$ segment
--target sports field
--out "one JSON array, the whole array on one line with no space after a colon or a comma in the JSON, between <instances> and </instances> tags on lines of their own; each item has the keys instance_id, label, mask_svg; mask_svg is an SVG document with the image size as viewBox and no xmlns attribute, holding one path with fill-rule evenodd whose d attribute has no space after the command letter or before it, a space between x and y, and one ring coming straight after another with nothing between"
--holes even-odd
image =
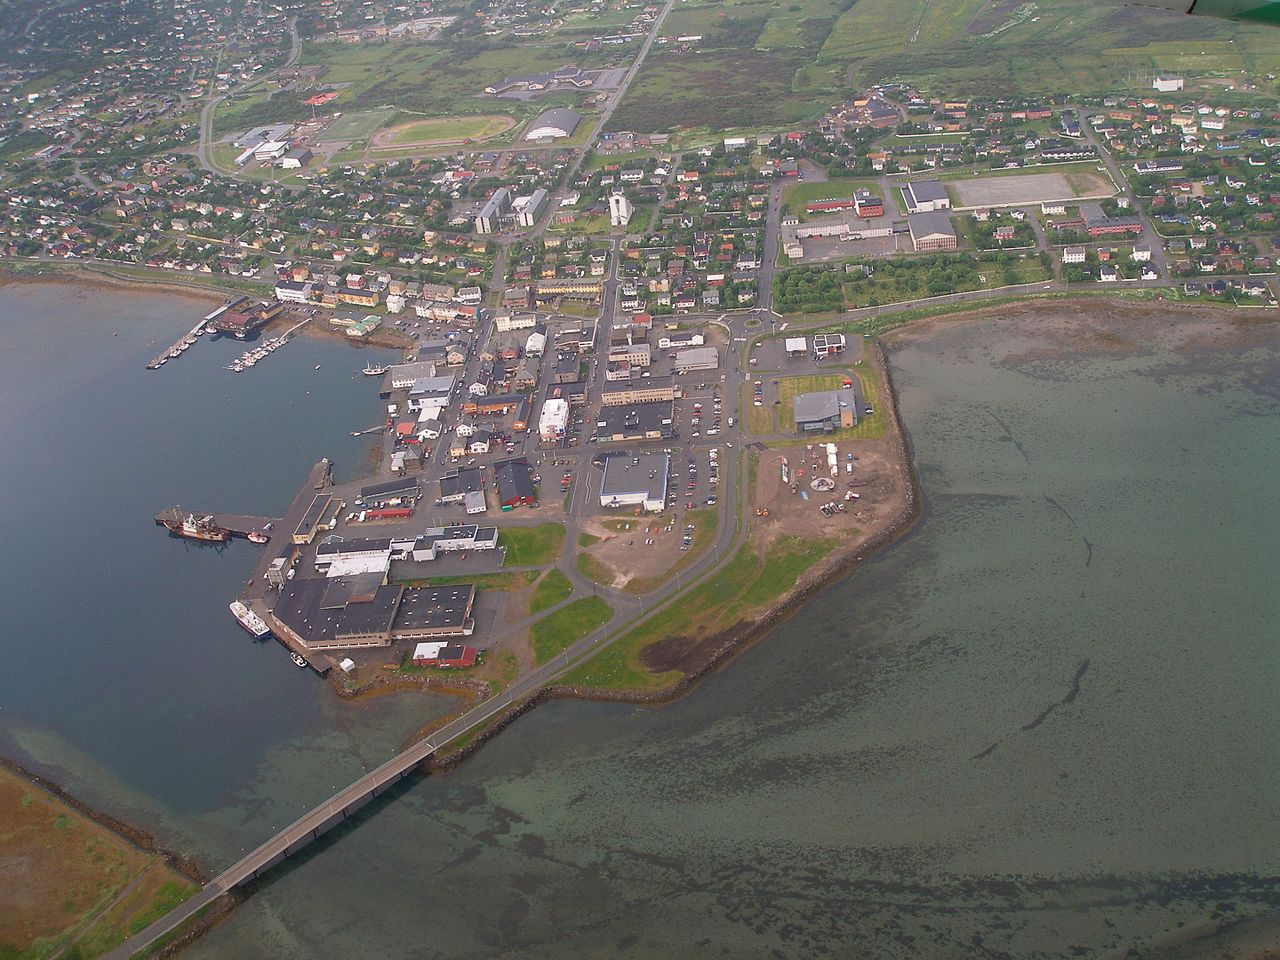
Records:
<instances>
[{"instance_id":1,"label":"sports field","mask_svg":"<svg viewBox=\"0 0 1280 960\"><path fill-rule=\"evenodd\" d=\"M1010 206L1030 204L1053 200L1068 200L1083 196L1109 196L1115 191L1110 182L1102 173L1074 170L1070 173L1045 173L955 180L947 183L947 187L961 207Z\"/></svg>"},{"instance_id":2,"label":"sports field","mask_svg":"<svg viewBox=\"0 0 1280 960\"><path fill-rule=\"evenodd\" d=\"M461 142L467 140L484 140L510 129L516 122L512 117L501 115L470 115L466 116L441 117L409 122L383 131L374 138L373 147L411 146Z\"/></svg>"},{"instance_id":3,"label":"sports field","mask_svg":"<svg viewBox=\"0 0 1280 960\"><path fill-rule=\"evenodd\" d=\"M333 122L322 134L319 139L324 142L356 141L370 137L390 120L395 111L390 108L376 108L370 110L345 113Z\"/></svg>"}]
</instances>

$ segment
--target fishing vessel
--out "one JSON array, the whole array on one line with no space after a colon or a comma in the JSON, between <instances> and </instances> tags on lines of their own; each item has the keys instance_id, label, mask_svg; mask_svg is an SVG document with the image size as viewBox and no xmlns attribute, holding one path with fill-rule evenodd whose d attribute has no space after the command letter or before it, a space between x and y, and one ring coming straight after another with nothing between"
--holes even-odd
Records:
<instances>
[{"instance_id":1,"label":"fishing vessel","mask_svg":"<svg viewBox=\"0 0 1280 960\"><path fill-rule=\"evenodd\" d=\"M191 513L183 514L175 509L157 518L158 522L171 532L181 537L208 542L227 542L231 536L231 531L215 523L212 515L198 517Z\"/></svg>"},{"instance_id":2,"label":"fishing vessel","mask_svg":"<svg viewBox=\"0 0 1280 960\"><path fill-rule=\"evenodd\" d=\"M269 537L265 534L257 530L252 530L245 536L249 541L256 544L264 544L269 541Z\"/></svg>"},{"instance_id":3,"label":"fishing vessel","mask_svg":"<svg viewBox=\"0 0 1280 960\"><path fill-rule=\"evenodd\" d=\"M238 622L252 635L259 640L271 632L261 617L240 601L236 600L229 605L229 609Z\"/></svg>"},{"instance_id":4,"label":"fishing vessel","mask_svg":"<svg viewBox=\"0 0 1280 960\"><path fill-rule=\"evenodd\" d=\"M290 657L297 666L301 668L309 667L308 661L298 653L294 652L289 655Z\"/></svg>"},{"instance_id":5,"label":"fishing vessel","mask_svg":"<svg viewBox=\"0 0 1280 960\"><path fill-rule=\"evenodd\" d=\"M365 376L380 376L386 373L388 367L384 366L378 366L370 364L365 367L362 371Z\"/></svg>"}]
</instances>

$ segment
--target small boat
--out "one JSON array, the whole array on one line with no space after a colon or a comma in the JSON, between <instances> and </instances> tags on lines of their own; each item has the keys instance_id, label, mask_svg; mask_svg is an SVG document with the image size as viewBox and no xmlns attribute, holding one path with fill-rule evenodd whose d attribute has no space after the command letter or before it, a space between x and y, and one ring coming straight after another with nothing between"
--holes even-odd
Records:
<instances>
[{"instance_id":1,"label":"small boat","mask_svg":"<svg viewBox=\"0 0 1280 960\"><path fill-rule=\"evenodd\" d=\"M380 376L386 373L388 367L384 366L367 365L362 371L365 376Z\"/></svg>"},{"instance_id":2,"label":"small boat","mask_svg":"<svg viewBox=\"0 0 1280 960\"><path fill-rule=\"evenodd\" d=\"M299 654L295 652L291 652L290 657L297 666L301 668L305 668L309 666L309 664L307 660Z\"/></svg>"},{"instance_id":3,"label":"small boat","mask_svg":"<svg viewBox=\"0 0 1280 960\"><path fill-rule=\"evenodd\" d=\"M269 541L269 537L263 533L257 530L252 530L245 536L249 541L256 544L264 544Z\"/></svg>"},{"instance_id":4,"label":"small boat","mask_svg":"<svg viewBox=\"0 0 1280 960\"><path fill-rule=\"evenodd\" d=\"M320 364L316 364L314 369L317 370L321 369L321 365Z\"/></svg>"}]
</instances>

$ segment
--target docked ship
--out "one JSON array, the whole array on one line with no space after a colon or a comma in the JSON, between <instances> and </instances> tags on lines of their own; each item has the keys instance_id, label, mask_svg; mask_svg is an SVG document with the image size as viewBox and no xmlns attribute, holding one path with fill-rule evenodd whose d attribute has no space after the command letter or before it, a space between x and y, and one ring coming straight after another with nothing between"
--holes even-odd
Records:
<instances>
[{"instance_id":1,"label":"docked ship","mask_svg":"<svg viewBox=\"0 0 1280 960\"><path fill-rule=\"evenodd\" d=\"M388 367L369 364L362 371L365 376L380 376L386 373Z\"/></svg>"},{"instance_id":2,"label":"docked ship","mask_svg":"<svg viewBox=\"0 0 1280 960\"><path fill-rule=\"evenodd\" d=\"M291 660L300 668L305 668L310 666L309 662L299 654L295 652L291 652L290 655Z\"/></svg>"},{"instance_id":3,"label":"docked ship","mask_svg":"<svg viewBox=\"0 0 1280 960\"><path fill-rule=\"evenodd\" d=\"M253 611L242 602L238 600L232 602L229 606L230 611L243 628L257 639L261 639L269 634L270 630L266 623Z\"/></svg>"},{"instance_id":4,"label":"docked ship","mask_svg":"<svg viewBox=\"0 0 1280 960\"><path fill-rule=\"evenodd\" d=\"M184 515L175 509L158 517L157 521L171 532L181 537L208 542L228 542L232 534L230 530L215 523L212 515L198 517L189 513Z\"/></svg>"}]
</instances>

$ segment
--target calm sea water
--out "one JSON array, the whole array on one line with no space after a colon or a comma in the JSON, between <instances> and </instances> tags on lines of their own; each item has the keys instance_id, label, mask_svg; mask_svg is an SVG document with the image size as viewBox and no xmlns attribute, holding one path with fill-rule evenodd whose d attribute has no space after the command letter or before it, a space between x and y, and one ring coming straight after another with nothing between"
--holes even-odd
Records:
<instances>
[{"instance_id":1,"label":"calm sea water","mask_svg":"<svg viewBox=\"0 0 1280 960\"><path fill-rule=\"evenodd\" d=\"M0 604L3 608L0 681L0 752L50 775L85 799L152 830L163 840L213 866L226 862L251 837L268 831L393 749L405 734L451 703L439 697L391 698L354 706L337 702L317 677L293 666L278 643L255 644L226 611L262 549L239 540L221 549L174 539L151 523L156 511L178 503L191 508L271 515L282 513L316 460L327 454L341 477L357 476L367 463L368 443L349 434L379 421L379 400L359 367L388 351L358 352L339 343L298 339L239 376L223 368L244 346L207 337L158 371L145 371L145 363L221 301L61 284L9 284L0 293Z\"/></svg>"},{"instance_id":2,"label":"calm sea water","mask_svg":"<svg viewBox=\"0 0 1280 960\"><path fill-rule=\"evenodd\" d=\"M456 772L407 784L275 875L189 954L196 958L860 957L1164 957L1185 943L1206 953L1222 928L1275 911L1280 864L1277 544L1274 481L1280 462L1280 338L1264 346L1117 354L1037 353L1031 340L989 322L947 330L893 358L929 507L913 535L831 588L692 695L660 710L561 702L533 711ZM139 371L151 337L180 330L173 306L125 299L132 332L111 338L103 300L42 288L0 300L0 451L7 620L0 717L12 746L216 865L267 834L271 824L388 750L429 707L421 698L393 697L353 711L271 649L254 647L225 614L225 603L254 558L242 542L222 554L184 548L148 526L158 501L279 510L318 454L355 464L362 449L341 439L377 411L341 345L295 343L248 377L225 373L208 343L158 375Z\"/></svg>"},{"instance_id":3,"label":"calm sea water","mask_svg":"<svg viewBox=\"0 0 1280 960\"><path fill-rule=\"evenodd\" d=\"M378 956L413 958L786 958L1161 957L1194 940L1207 952L1219 927L1274 911L1280 858L1277 613L1278 533L1273 484L1280 462L1280 340L1262 349L1032 357L1023 339L988 323L947 331L893 359L928 499L928 515L913 536L829 590L684 701L659 709L558 702L531 713L456 772L419 782L273 879L191 953L201 960Z\"/></svg>"}]
</instances>

